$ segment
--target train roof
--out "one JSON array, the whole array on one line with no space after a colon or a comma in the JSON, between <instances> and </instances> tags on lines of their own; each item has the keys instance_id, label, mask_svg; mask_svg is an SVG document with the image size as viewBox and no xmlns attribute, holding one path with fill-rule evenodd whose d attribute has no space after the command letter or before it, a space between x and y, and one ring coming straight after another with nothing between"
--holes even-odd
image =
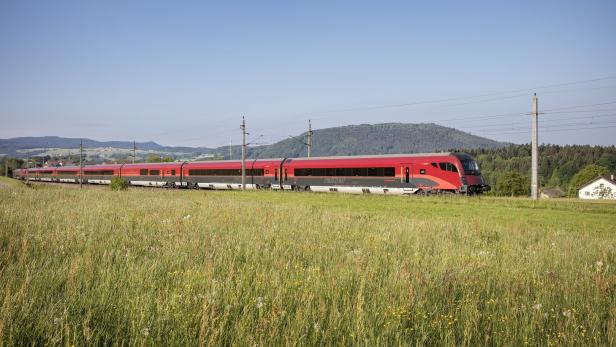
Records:
<instances>
[{"instance_id":1,"label":"train roof","mask_svg":"<svg viewBox=\"0 0 616 347\"><path fill-rule=\"evenodd\" d=\"M435 157L444 157L449 156L455 154L450 152L437 152L433 153L422 153L400 154L371 155L340 156L334 156L314 157L310 157L288 158L291 160L315 160L350 159L367 159L390 158L418 157L424 157L428 156Z\"/></svg>"}]
</instances>

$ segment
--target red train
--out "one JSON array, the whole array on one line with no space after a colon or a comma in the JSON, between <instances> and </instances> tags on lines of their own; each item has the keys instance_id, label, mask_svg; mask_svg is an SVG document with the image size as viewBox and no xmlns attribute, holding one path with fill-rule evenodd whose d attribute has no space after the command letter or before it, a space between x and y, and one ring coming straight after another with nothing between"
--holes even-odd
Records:
<instances>
[{"instance_id":1,"label":"red train","mask_svg":"<svg viewBox=\"0 0 616 347\"><path fill-rule=\"evenodd\" d=\"M471 156L463 153L432 153L426 154L374 155L359 156L246 160L246 189L262 189L307 190L321 192L364 193L401 195L419 193L448 192L470 194L482 193L490 189L482 177L476 162ZM196 162L88 165L83 167L83 182L91 184L109 184L114 176L121 177L128 181L130 185L143 186L176 187L214 189L241 189L241 161L207 161ZM15 170L14 176L18 179L54 182L78 183L80 178L79 167L40 168Z\"/></svg>"}]
</instances>

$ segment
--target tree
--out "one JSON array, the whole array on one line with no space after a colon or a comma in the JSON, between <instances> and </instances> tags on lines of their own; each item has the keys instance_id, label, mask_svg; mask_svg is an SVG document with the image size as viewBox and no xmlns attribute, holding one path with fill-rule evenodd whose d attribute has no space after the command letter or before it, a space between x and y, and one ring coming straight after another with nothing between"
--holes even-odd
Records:
<instances>
[{"instance_id":1,"label":"tree","mask_svg":"<svg viewBox=\"0 0 616 347\"><path fill-rule=\"evenodd\" d=\"M615 196L612 192L612 188L610 187L605 186L603 187L595 187L593 194L594 195L598 196L599 199L612 199L614 195Z\"/></svg>"},{"instance_id":2,"label":"tree","mask_svg":"<svg viewBox=\"0 0 616 347\"><path fill-rule=\"evenodd\" d=\"M570 183L568 192L570 196L576 196L580 188L585 184L599 176L609 173L609 169L603 166L598 165L594 164L591 164L586 166L578 172L573 176Z\"/></svg>"},{"instance_id":3,"label":"tree","mask_svg":"<svg viewBox=\"0 0 616 347\"><path fill-rule=\"evenodd\" d=\"M151 154L147 157L146 162L150 163L169 162L173 162L174 160L173 158L168 156L164 158L154 154Z\"/></svg>"},{"instance_id":4,"label":"tree","mask_svg":"<svg viewBox=\"0 0 616 347\"><path fill-rule=\"evenodd\" d=\"M599 165L607 168L611 170L616 170L616 153L604 152L598 160L597 163Z\"/></svg>"},{"instance_id":5,"label":"tree","mask_svg":"<svg viewBox=\"0 0 616 347\"><path fill-rule=\"evenodd\" d=\"M496 194L506 196L521 196L530 194L530 185L528 177L526 177L516 172L510 171L504 173L497 179L496 188Z\"/></svg>"}]
</instances>

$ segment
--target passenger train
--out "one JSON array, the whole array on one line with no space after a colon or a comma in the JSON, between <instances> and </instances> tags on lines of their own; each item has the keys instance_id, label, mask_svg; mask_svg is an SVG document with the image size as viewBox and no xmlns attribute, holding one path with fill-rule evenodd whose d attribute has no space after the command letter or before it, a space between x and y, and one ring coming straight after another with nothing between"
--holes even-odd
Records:
<instances>
[{"instance_id":1,"label":"passenger train","mask_svg":"<svg viewBox=\"0 0 616 347\"><path fill-rule=\"evenodd\" d=\"M375 155L245 160L245 189L299 190L364 194L370 193L375 194L409 195L420 193L440 193L445 192L465 194L477 194L491 190L490 186L486 184L475 160L466 153L430 153L424 154ZM78 166L36 168L15 170L13 177L24 180L70 183L79 183L80 178L84 184L110 184L113 177L121 177L134 186L174 187L212 189L242 189L241 174L241 161L206 161L194 162L119 164L89 165L83 166L81 174Z\"/></svg>"}]
</instances>

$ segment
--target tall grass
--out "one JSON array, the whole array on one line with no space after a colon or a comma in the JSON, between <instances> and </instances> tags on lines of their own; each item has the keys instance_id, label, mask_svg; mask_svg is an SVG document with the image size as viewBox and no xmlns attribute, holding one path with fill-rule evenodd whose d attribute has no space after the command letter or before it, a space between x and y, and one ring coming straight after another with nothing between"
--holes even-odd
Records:
<instances>
[{"instance_id":1,"label":"tall grass","mask_svg":"<svg viewBox=\"0 0 616 347\"><path fill-rule=\"evenodd\" d=\"M0 345L393 345L615 345L616 341L616 204L571 202L533 202L526 200L483 198L434 198L330 195L305 193L136 190L120 192L39 187L0 189Z\"/></svg>"}]
</instances>

